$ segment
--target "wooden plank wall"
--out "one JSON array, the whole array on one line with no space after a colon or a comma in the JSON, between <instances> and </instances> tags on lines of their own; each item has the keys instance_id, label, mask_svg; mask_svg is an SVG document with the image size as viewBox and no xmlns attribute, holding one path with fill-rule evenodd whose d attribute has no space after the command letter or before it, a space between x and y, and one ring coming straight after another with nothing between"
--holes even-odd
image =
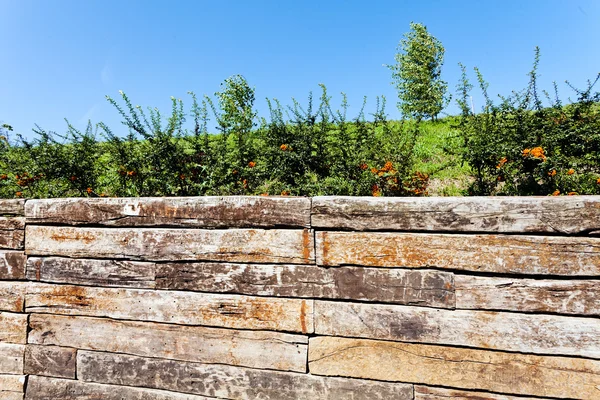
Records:
<instances>
[{"instance_id":1,"label":"wooden plank wall","mask_svg":"<svg viewBox=\"0 0 600 400\"><path fill-rule=\"evenodd\" d=\"M600 399L600 196L524 198L365 198L325 197L305 198L239 197L0 200L0 400L93 399L218 399L437 400Z\"/></svg>"}]
</instances>

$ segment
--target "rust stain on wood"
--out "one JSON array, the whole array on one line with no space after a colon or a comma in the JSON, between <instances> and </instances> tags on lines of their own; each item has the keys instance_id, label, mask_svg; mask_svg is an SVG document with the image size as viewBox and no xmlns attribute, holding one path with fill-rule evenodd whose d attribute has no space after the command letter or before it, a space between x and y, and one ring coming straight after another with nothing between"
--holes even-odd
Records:
<instances>
[{"instance_id":1,"label":"rust stain on wood","mask_svg":"<svg viewBox=\"0 0 600 400\"><path fill-rule=\"evenodd\" d=\"M303 232L302 238L303 244L303 258L307 261L309 261L311 257L311 241L310 232L308 229L304 229Z\"/></svg>"},{"instance_id":2,"label":"rust stain on wood","mask_svg":"<svg viewBox=\"0 0 600 400\"><path fill-rule=\"evenodd\" d=\"M300 316L301 330L302 333L307 333L306 316L306 302L303 300L301 304Z\"/></svg>"}]
</instances>

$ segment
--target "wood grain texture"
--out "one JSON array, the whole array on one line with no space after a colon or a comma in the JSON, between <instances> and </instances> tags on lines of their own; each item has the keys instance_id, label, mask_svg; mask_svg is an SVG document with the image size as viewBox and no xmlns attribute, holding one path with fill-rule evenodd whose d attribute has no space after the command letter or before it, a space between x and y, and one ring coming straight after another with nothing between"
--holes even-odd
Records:
<instances>
[{"instance_id":1,"label":"wood grain texture","mask_svg":"<svg viewBox=\"0 0 600 400\"><path fill-rule=\"evenodd\" d=\"M22 395L24 391L25 376L21 375L8 375L0 374L0 399L2 399L3 393L8 392L14 392L19 393Z\"/></svg>"},{"instance_id":2,"label":"wood grain texture","mask_svg":"<svg viewBox=\"0 0 600 400\"><path fill-rule=\"evenodd\" d=\"M149 389L90 383L78 381L35 376L29 376L26 400L101 400L201 400L210 400L207 397Z\"/></svg>"},{"instance_id":3,"label":"wood grain texture","mask_svg":"<svg viewBox=\"0 0 600 400\"><path fill-rule=\"evenodd\" d=\"M23 366L24 350L25 346L21 344L0 343L0 374L4 374L23 375Z\"/></svg>"},{"instance_id":4,"label":"wood grain texture","mask_svg":"<svg viewBox=\"0 0 600 400\"><path fill-rule=\"evenodd\" d=\"M0 391L0 400L23 400L23 393L13 392L6 392Z\"/></svg>"},{"instance_id":5,"label":"wood grain texture","mask_svg":"<svg viewBox=\"0 0 600 400\"><path fill-rule=\"evenodd\" d=\"M460 346L541 354L582 356L600 359L600 319L582 318L548 315L531 315L514 313L461 310L445 310L406 306L378 305L315 301L315 333L325 335L353 337Z\"/></svg>"},{"instance_id":6,"label":"wood grain texture","mask_svg":"<svg viewBox=\"0 0 600 400\"><path fill-rule=\"evenodd\" d=\"M546 233L581 234L600 229L600 196L564 196L559 197L431 197L409 198L337 197L313 197L312 223L315 228L324 228L361 230L387 230L449 232L524 233Z\"/></svg>"},{"instance_id":7,"label":"wood grain texture","mask_svg":"<svg viewBox=\"0 0 600 400\"><path fill-rule=\"evenodd\" d=\"M545 274L569 276L600 276L600 239L596 238L543 237L537 236L419 234L368 232L316 232L317 264L326 266L357 265L381 267L399 267L416 268L435 267L443 269L473 271L493 273L529 274Z\"/></svg>"},{"instance_id":8,"label":"wood grain texture","mask_svg":"<svg viewBox=\"0 0 600 400\"><path fill-rule=\"evenodd\" d=\"M151 262L128 261L124 260L75 259L60 257L28 257L27 262L27 280L34 281L64 283L116 287L151 288L155 288L155 272L156 264Z\"/></svg>"},{"instance_id":9,"label":"wood grain texture","mask_svg":"<svg viewBox=\"0 0 600 400\"><path fill-rule=\"evenodd\" d=\"M0 199L0 216L24 216L24 209L25 199Z\"/></svg>"},{"instance_id":10,"label":"wood grain texture","mask_svg":"<svg viewBox=\"0 0 600 400\"><path fill-rule=\"evenodd\" d=\"M53 346L43 346L31 344L26 346L24 356L24 373L28 375L36 375L72 379L76 379L76 358L77 350L72 348Z\"/></svg>"},{"instance_id":11,"label":"wood grain texture","mask_svg":"<svg viewBox=\"0 0 600 400\"><path fill-rule=\"evenodd\" d=\"M129 386L143 385L147 387L235 400L257 399L268 400L340 400L344 399L363 400L412 400L413 390L412 385L399 384L338 378L327 378L310 375L261 370L220 365L201 364L151 358L145 358L115 354L81 351L78 355L78 374L80 380Z\"/></svg>"},{"instance_id":12,"label":"wood grain texture","mask_svg":"<svg viewBox=\"0 0 600 400\"><path fill-rule=\"evenodd\" d=\"M24 307L25 291L28 284L27 282L15 282L7 281L9 282L0 281L0 311L20 312L24 312Z\"/></svg>"},{"instance_id":13,"label":"wood grain texture","mask_svg":"<svg viewBox=\"0 0 600 400\"><path fill-rule=\"evenodd\" d=\"M462 275L456 275L456 307L463 309L500 310L526 312L567 314L578 315L600 315L600 280L548 280L520 279L496 277L486 277Z\"/></svg>"},{"instance_id":14,"label":"wood grain texture","mask_svg":"<svg viewBox=\"0 0 600 400\"><path fill-rule=\"evenodd\" d=\"M439 271L344 267L327 269L315 266L291 265L268 265L217 263L157 263L156 280L157 288L171 290L188 290L223 293L235 293L264 296L337 299L346 299L403 304L409 304L445 308L455 308L453 274Z\"/></svg>"},{"instance_id":15,"label":"wood grain texture","mask_svg":"<svg viewBox=\"0 0 600 400\"><path fill-rule=\"evenodd\" d=\"M80 349L96 350L130 354L142 356L155 357L210 363L219 363L269 369L288 370L302 372L306 371L307 338L303 336L263 331L238 331L234 330L127 321L116 321L103 318L73 317L31 314L30 321L29 343L44 345L68 346Z\"/></svg>"},{"instance_id":16,"label":"wood grain texture","mask_svg":"<svg viewBox=\"0 0 600 400\"><path fill-rule=\"evenodd\" d=\"M158 198L93 198L29 200L24 208L29 224L99 225L114 226L158 226L223 228L230 227L262 227L266 228L283 227L310 227L310 198L246 196L232 196L220 197L202 196L200 197Z\"/></svg>"},{"instance_id":17,"label":"wood grain texture","mask_svg":"<svg viewBox=\"0 0 600 400\"><path fill-rule=\"evenodd\" d=\"M187 260L192 261L197 260L243 262L305 264L314 262L314 253L313 234L308 230L270 230L240 229L220 230L148 228L83 228L27 225L26 255L48 255L85 258L109 258L160 261Z\"/></svg>"},{"instance_id":18,"label":"wood grain texture","mask_svg":"<svg viewBox=\"0 0 600 400\"><path fill-rule=\"evenodd\" d=\"M6 343L25 344L27 341L27 320L28 316L24 314L5 312L0 312L0 343Z\"/></svg>"},{"instance_id":19,"label":"wood grain texture","mask_svg":"<svg viewBox=\"0 0 600 400\"><path fill-rule=\"evenodd\" d=\"M25 275L26 257L23 251L0 250L0 280L21 280L25 279ZM2 235L1 231L0 235Z\"/></svg>"},{"instance_id":20,"label":"wood grain texture","mask_svg":"<svg viewBox=\"0 0 600 400\"><path fill-rule=\"evenodd\" d=\"M451 399L456 400L539 400L539 398L524 397L520 396L501 395L481 392L458 390L453 389L435 388L416 385L414 388L414 400L447 400Z\"/></svg>"},{"instance_id":21,"label":"wood grain texture","mask_svg":"<svg viewBox=\"0 0 600 400\"><path fill-rule=\"evenodd\" d=\"M309 340L309 371L314 375L343 376L390 381L411 382L429 385L488 391L499 393L544 396L555 398L597 399L600 391L600 361L574 358L528 355L417 344L410 344L395 342L327 337L316 337Z\"/></svg>"},{"instance_id":22,"label":"wood grain texture","mask_svg":"<svg viewBox=\"0 0 600 400\"><path fill-rule=\"evenodd\" d=\"M0 249L23 249L24 244L25 224L25 217L0 217Z\"/></svg>"},{"instance_id":23,"label":"wood grain texture","mask_svg":"<svg viewBox=\"0 0 600 400\"><path fill-rule=\"evenodd\" d=\"M27 289L26 300L26 312L31 313L35 312L103 317L119 319L160 322L189 325L202 325L240 329L269 330L308 333L313 333L313 300L253 297L236 295L135 289L103 288L63 285L39 284L30 284Z\"/></svg>"}]
</instances>

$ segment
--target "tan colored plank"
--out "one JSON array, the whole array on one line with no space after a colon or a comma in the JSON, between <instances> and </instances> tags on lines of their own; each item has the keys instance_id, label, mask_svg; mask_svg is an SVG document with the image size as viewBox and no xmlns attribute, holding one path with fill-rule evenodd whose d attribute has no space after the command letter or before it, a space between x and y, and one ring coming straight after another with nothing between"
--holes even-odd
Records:
<instances>
[{"instance_id":1,"label":"tan colored plank","mask_svg":"<svg viewBox=\"0 0 600 400\"><path fill-rule=\"evenodd\" d=\"M231 227L263 227L267 228L282 227L310 227L310 199L289 197L235 196L203 196L199 197L159 198L122 198L48 199L28 201L25 208L29 224L58 224L81 225L87 224L113 226L161 226L222 228Z\"/></svg>"},{"instance_id":2,"label":"tan colored plank","mask_svg":"<svg viewBox=\"0 0 600 400\"><path fill-rule=\"evenodd\" d=\"M430 306L445 308L455 308L453 274L439 271L344 267L327 269L315 266L289 265L271 265L212 263L159 263L157 267L157 287L161 289L176 290L187 290L267 296L313 298L344 299Z\"/></svg>"},{"instance_id":3,"label":"tan colored plank","mask_svg":"<svg viewBox=\"0 0 600 400\"><path fill-rule=\"evenodd\" d=\"M328 337L316 337L309 340L309 370L314 375L341 376L403 382L413 382L427 385L442 386L510 394L587 399L597 399L600 382L600 361L575 358L539 356L417 344L409 344L396 342Z\"/></svg>"},{"instance_id":4,"label":"tan colored plank","mask_svg":"<svg viewBox=\"0 0 600 400\"><path fill-rule=\"evenodd\" d=\"M210 400L207 397L149 389L99 384L70 380L50 378L38 376L30 376L28 381L27 400L54 400L58 399L65 400L148 400Z\"/></svg>"},{"instance_id":5,"label":"tan colored plank","mask_svg":"<svg viewBox=\"0 0 600 400\"><path fill-rule=\"evenodd\" d=\"M0 250L0 280L21 280L25 279L25 273L26 257L23 251ZM2 235L1 231L0 235Z\"/></svg>"},{"instance_id":6,"label":"tan colored plank","mask_svg":"<svg viewBox=\"0 0 600 400\"><path fill-rule=\"evenodd\" d=\"M13 392L22 394L24 391L25 375L8 375L0 374L0 399L2 399L2 395L6 392Z\"/></svg>"},{"instance_id":7,"label":"tan colored plank","mask_svg":"<svg viewBox=\"0 0 600 400\"><path fill-rule=\"evenodd\" d=\"M338 400L350 397L354 400L412 400L413 390L411 385L338 378L326 378L304 374L270 371L221 365L201 364L152 358L143 358L116 354L81 351L78 355L78 375L80 380L129 386L143 385L147 387L236 400L248 399L281 400Z\"/></svg>"},{"instance_id":8,"label":"tan colored plank","mask_svg":"<svg viewBox=\"0 0 600 400\"><path fill-rule=\"evenodd\" d=\"M600 315L600 282L596 280L542 280L456 275L456 308L467 309L494 310L503 310L527 312L552 313L579 315Z\"/></svg>"},{"instance_id":9,"label":"tan colored plank","mask_svg":"<svg viewBox=\"0 0 600 400\"><path fill-rule=\"evenodd\" d=\"M306 371L307 338L303 336L263 331L238 331L234 330L127 321L116 321L102 318L74 317L31 314L30 321L29 343L72 347L82 349L106 351L152 357L159 357L189 361L238 365L256 368L287 370L302 372Z\"/></svg>"},{"instance_id":10,"label":"tan colored plank","mask_svg":"<svg viewBox=\"0 0 600 400\"><path fill-rule=\"evenodd\" d=\"M24 239L25 217L0 217L0 249L22 249L24 245Z\"/></svg>"},{"instance_id":11,"label":"tan colored plank","mask_svg":"<svg viewBox=\"0 0 600 400\"><path fill-rule=\"evenodd\" d=\"M64 285L32 284L27 288L26 301L26 311L31 314L36 312L103 317L120 319L161 322L190 325L201 325L241 329L270 330L309 333L313 332L313 300L253 297L236 295L135 289L103 288Z\"/></svg>"},{"instance_id":12,"label":"tan colored plank","mask_svg":"<svg viewBox=\"0 0 600 400\"><path fill-rule=\"evenodd\" d=\"M547 315L531 315L514 313L460 310L447 310L418 307L315 301L315 334L352 337L462 346L480 348L553 355L570 355L600 358L600 319Z\"/></svg>"},{"instance_id":13,"label":"tan colored plank","mask_svg":"<svg viewBox=\"0 0 600 400\"><path fill-rule=\"evenodd\" d=\"M76 359L77 349L54 346L42 346L30 344L26 346L24 356L24 373L30 375L37 375L71 379L76 379Z\"/></svg>"},{"instance_id":14,"label":"tan colored plank","mask_svg":"<svg viewBox=\"0 0 600 400\"><path fill-rule=\"evenodd\" d=\"M4 392L0 391L0 400L23 400L24 393L12 392Z\"/></svg>"},{"instance_id":15,"label":"tan colored plank","mask_svg":"<svg viewBox=\"0 0 600 400\"><path fill-rule=\"evenodd\" d=\"M22 314L6 312L0 312L0 343L6 343L25 344L27 341L27 314Z\"/></svg>"},{"instance_id":16,"label":"tan colored plank","mask_svg":"<svg viewBox=\"0 0 600 400\"><path fill-rule=\"evenodd\" d=\"M0 311L20 312L24 312L24 306L25 290L28 283L26 282L10 282L0 281Z\"/></svg>"},{"instance_id":17,"label":"tan colored plank","mask_svg":"<svg viewBox=\"0 0 600 400\"><path fill-rule=\"evenodd\" d=\"M415 394L414 400L446 400L450 399L459 400L535 400L540 398L536 398L495 394L480 392L428 387L422 386L415 386L414 390Z\"/></svg>"},{"instance_id":18,"label":"tan colored plank","mask_svg":"<svg viewBox=\"0 0 600 400\"><path fill-rule=\"evenodd\" d=\"M517 233L553 233L572 234L585 233L600 229L600 196L574 196L569 197L437 197L403 198L343 197L313 197L312 224L317 228L349 229L354 230L391 230L414 231L456 232Z\"/></svg>"},{"instance_id":19,"label":"tan colored plank","mask_svg":"<svg viewBox=\"0 0 600 400\"><path fill-rule=\"evenodd\" d=\"M419 234L412 233L348 232L316 232L317 264L326 266L355 265L382 267L399 267L416 268L435 267L443 269L475 271L493 273L533 274L545 274L571 276L586 275L600 276L600 239L594 238L545 237L535 236Z\"/></svg>"},{"instance_id":20,"label":"tan colored plank","mask_svg":"<svg viewBox=\"0 0 600 400\"><path fill-rule=\"evenodd\" d=\"M21 344L0 343L0 374L10 374L23 375L23 364L24 350L25 346Z\"/></svg>"},{"instance_id":21,"label":"tan colored plank","mask_svg":"<svg viewBox=\"0 0 600 400\"><path fill-rule=\"evenodd\" d=\"M155 263L123 260L75 259L60 257L28 257L27 262L27 280L36 281L105 286L144 288L155 288Z\"/></svg>"},{"instance_id":22,"label":"tan colored plank","mask_svg":"<svg viewBox=\"0 0 600 400\"><path fill-rule=\"evenodd\" d=\"M24 209L25 199L0 199L0 215L5 216L24 216Z\"/></svg>"},{"instance_id":23,"label":"tan colored plank","mask_svg":"<svg viewBox=\"0 0 600 400\"><path fill-rule=\"evenodd\" d=\"M138 260L164 261L175 260L196 260L246 262L303 264L314 262L313 234L308 230L271 230L239 229L221 230L145 228L82 228L28 225L27 230L26 255L49 255L84 258L126 258Z\"/></svg>"}]
</instances>

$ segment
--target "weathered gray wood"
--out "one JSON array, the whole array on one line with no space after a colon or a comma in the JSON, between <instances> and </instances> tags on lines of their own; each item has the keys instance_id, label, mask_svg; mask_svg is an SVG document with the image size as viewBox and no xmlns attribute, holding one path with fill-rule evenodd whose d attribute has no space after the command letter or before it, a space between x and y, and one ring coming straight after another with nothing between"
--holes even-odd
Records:
<instances>
[{"instance_id":1,"label":"weathered gray wood","mask_svg":"<svg viewBox=\"0 0 600 400\"><path fill-rule=\"evenodd\" d=\"M0 199L0 215L5 216L24 216L24 209L25 199Z\"/></svg>"},{"instance_id":2,"label":"weathered gray wood","mask_svg":"<svg viewBox=\"0 0 600 400\"><path fill-rule=\"evenodd\" d=\"M555 313L581 315L600 315L600 280L542 280L456 275L456 307L463 309L500 310L546 313Z\"/></svg>"},{"instance_id":3,"label":"weathered gray wood","mask_svg":"<svg viewBox=\"0 0 600 400\"><path fill-rule=\"evenodd\" d=\"M24 373L30 375L37 375L71 379L76 379L76 359L77 349L53 346L42 346L30 344L26 346L24 356ZM115 338L115 340L120 340L120 338Z\"/></svg>"},{"instance_id":4,"label":"weathered gray wood","mask_svg":"<svg viewBox=\"0 0 600 400\"><path fill-rule=\"evenodd\" d=\"M528 274L546 274L571 276L600 275L600 238L586 238L491 235L468 235L362 232L316 232L317 264L326 266L353 265L388 267L424 268L432 266L443 269L501 273Z\"/></svg>"},{"instance_id":5,"label":"weathered gray wood","mask_svg":"<svg viewBox=\"0 0 600 400\"><path fill-rule=\"evenodd\" d=\"M553 355L571 355L600 358L600 319L547 315L532 315L516 313L458 310L446 310L407 306L380 305L316 301L315 306L315 334L390 340L422 343L439 344Z\"/></svg>"},{"instance_id":6,"label":"weathered gray wood","mask_svg":"<svg viewBox=\"0 0 600 400\"><path fill-rule=\"evenodd\" d=\"M26 257L23 251L0 250L0 280L20 280L25 279L25 269ZM0 235L2 235L1 231Z\"/></svg>"},{"instance_id":7,"label":"weathered gray wood","mask_svg":"<svg viewBox=\"0 0 600 400\"><path fill-rule=\"evenodd\" d=\"M96 353L81 351L78 355L78 376L80 380L131 386L143 385L149 387L235 400L259 399L266 400L305 400L323 399L337 400L351 398L355 400L412 400L413 389L411 385L337 378L326 378L303 374L299 374L234 367L225 365L210 365L105 353Z\"/></svg>"},{"instance_id":8,"label":"weathered gray wood","mask_svg":"<svg viewBox=\"0 0 600 400\"><path fill-rule=\"evenodd\" d=\"M25 294L25 289L28 284L25 282L6 282L0 281L0 311L21 312L23 311Z\"/></svg>"},{"instance_id":9,"label":"weathered gray wood","mask_svg":"<svg viewBox=\"0 0 600 400\"><path fill-rule=\"evenodd\" d=\"M155 288L155 263L146 262L119 260L77 259L58 257L47 257L43 258L29 257L27 261L27 280L35 281L107 286L145 288Z\"/></svg>"},{"instance_id":10,"label":"weathered gray wood","mask_svg":"<svg viewBox=\"0 0 600 400\"><path fill-rule=\"evenodd\" d=\"M241 329L270 330L309 333L313 333L313 300L252 297L236 295L135 289L100 288L64 285L38 284L33 283L27 288L26 301L26 312L32 313L36 312L104 317L119 319L162 322L179 324L212 326Z\"/></svg>"},{"instance_id":11,"label":"weathered gray wood","mask_svg":"<svg viewBox=\"0 0 600 400\"><path fill-rule=\"evenodd\" d=\"M495 394L480 392L449 389L428 387L424 386L415 386L414 388L415 400L446 400L450 399L459 400L540 400L538 398L504 395Z\"/></svg>"},{"instance_id":12,"label":"weathered gray wood","mask_svg":"<svg viewBox=\"0 0 600 400\"><path fill-rule=\"evenodd\" d=\"M31 200L26 203L25 211L29 224L58 224L81 225L88 224L112 226L165 226L198 227L310 227L310 208L311 202L309 198L247 196L233 196L219 197L201 196L203 197L157 198L96 198Z\"/></svg>"},{"instance_id":13,"label":"weathered gray wood","mask_svg":"<svg viewBox=\"0 0 600 400\"><path fill-rule=\"evenodd\" d=\"M597 399L600 382L600 361L577 358L555 357L507 353L491 351L383 341L329 337L316 337L309 340L309 369L312 374L331 376L342 376L390 381L422 383L420 384L489 391L499 393L585 399Z\"/></svg>"},{"instance_id":14,"label":"weathered gray wood","mask_svg":"<svg viewBox=\"0 0 600 400\"><path fill-rule=\"evenodd\" d=\"M0 312L0 343L6 343L25 344L27 341L27 314L22 314L6 312Z\"/></svg>"},{"instance_id":15,"label":"weathered gray wood","mask_svg":"<svg viewBox=\"0 0 600 400\"><path fill-rule=\"evenodd\" d=\"M21 375L8 375L0 374L0 399L4 398L2 396L6 394L6 392L14 392L19 393L22 395L24 391L25 376Z\"/></svg>"},{"instance_id":16,"label":"weathered gray wood","mask_svg":"<svg viewBox=\"0 0 600 400\"><path fill-rule=\"evenodd\" d=\"M570 234L585 233L600 229L600 196L559 197L432 197L410 198L338 197L313 197L312 223L315 228L323 228L368 230L435 231L513 233L537 232Z\"/></svg>"},{"instance_id":17,"label":"weathered gray wood","mask_svg":"<svg viewBox=\"0 0 600 400\"><path fill-rule=\"evenodd\" d=\"M125 258L143 260L191 260L273 263L305 264L314 262L314 253L313 234L308 230L267 230L241 229L219 230L147 228L82 228L27 225L26 255L50 255L85 258Z\"/></svg>"},{"instance_id":18,"label":"weathered gray wood","mask_svg":"<svg viewBox=\"0 0 600 400\"><path fill-rule=\"evenodd\" d=\"M22 249L24 245L24 239L25 217L0 217L0 248L5 249Z\"/></svg>"},{"instance_id":19,"label":"weathered gray wood","mask_svg":"<svg viewBox=\"0 0 600 400\"><path fill-rule=\"evenodd\" d=\"M24 350L25 346L21 344L0 343L0 374L12 374L23 375L23 364Z\"/></svg>"},{"instance_id":20,"label":"weathered gray wood","mask_svg":"<svg viewBox=\"0 0 600 400\"><path fill-rule=\"evenodd\" d=\"M100 384L77 381L36 376L30 376L28 381L27 400L110 400L210 400L207 397L149 389Z\"/></svg>"},{"instance_id":21,"label":"weathered gray wood","mask_svg":"<svg viewBox=\"0 0 600 400\"><path fill-rule=\"evenodd\" d=\"M445 308L455 308L453 274L439 271L344 267L327 269L314 266L290 265L267 265L216 263L162 263L157 265L156 280L156 288L174 290L191 290L208 292L235 293L250 295L313 298L346 299L429 306Z\"/></svg>"},{"instance_id":22,"label":"weathered gray wood","mask_svg":"<svg viewBox=\"0 0 600 400\"><path fill-rule=\"evenodd\" d=\"M240 365L256 368L287 370L306 372L307 340L305 336L263 331L238 331L234 330L127 321L116 321L102 318L74 317L31 314L30 321L29 343L48 345L68 346L80 349L96 350L198 362Z\"/></svg>"}]
</instances>

